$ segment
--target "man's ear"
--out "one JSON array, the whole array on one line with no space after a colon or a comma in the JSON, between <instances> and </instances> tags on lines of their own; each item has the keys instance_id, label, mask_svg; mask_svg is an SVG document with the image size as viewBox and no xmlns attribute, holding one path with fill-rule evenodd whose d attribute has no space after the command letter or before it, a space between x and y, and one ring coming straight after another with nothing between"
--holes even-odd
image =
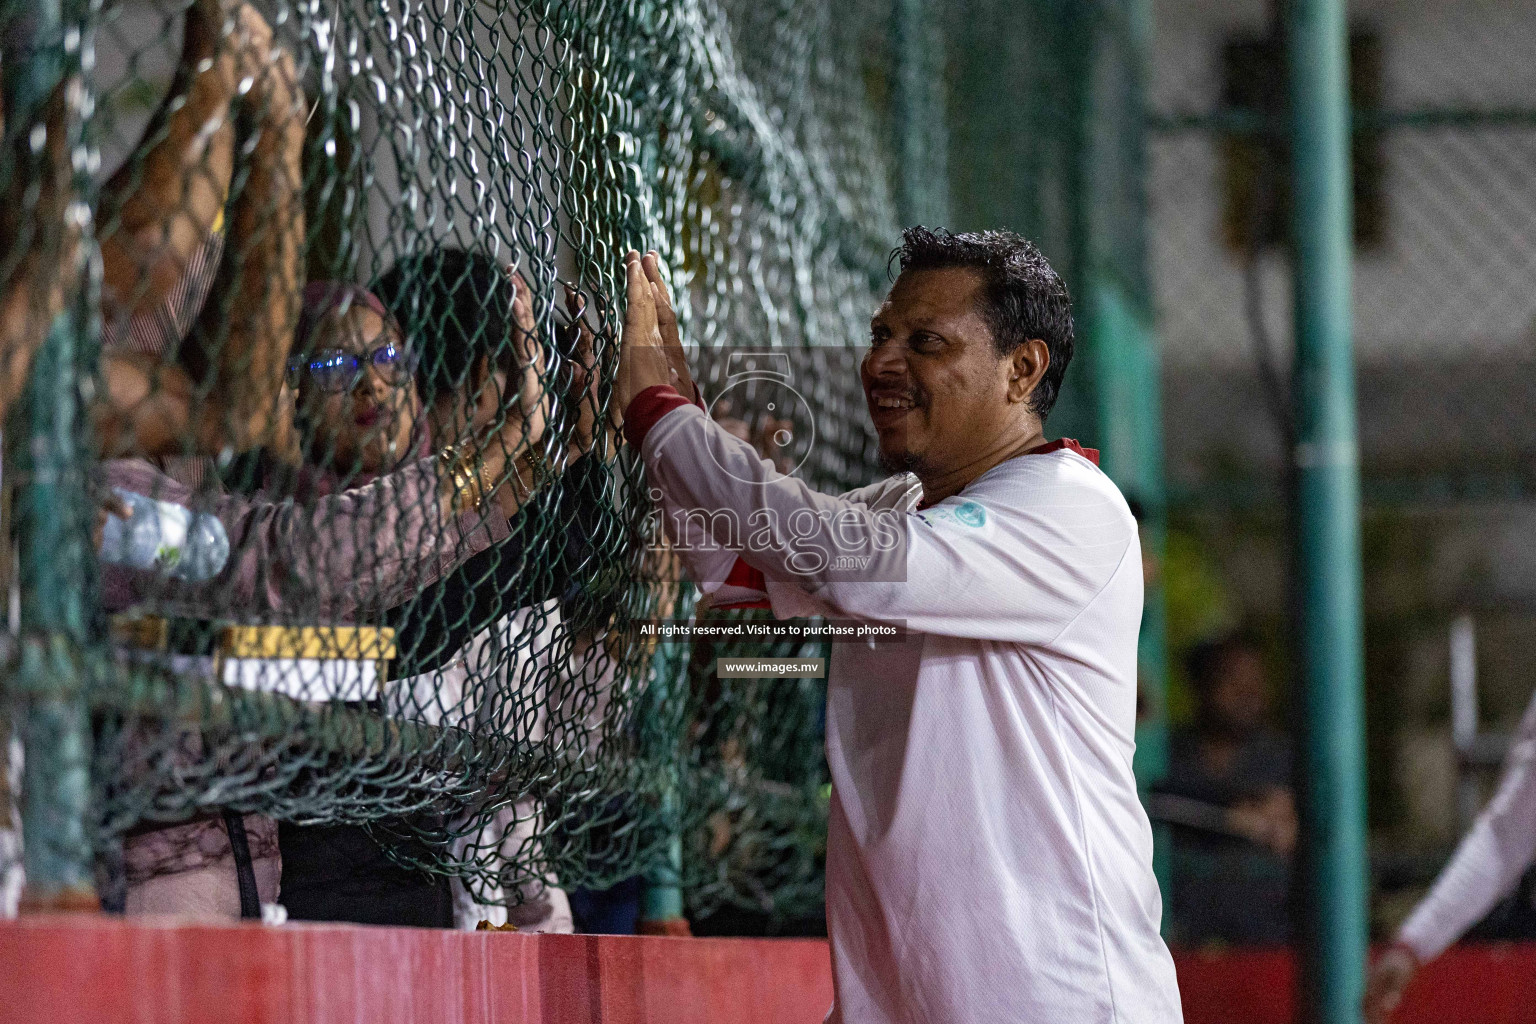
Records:
<instances>
[{"instance_id":1,"label":"man's ear","mask_svg":"<svg viewBox=\"0 0 1536 1024\"><path fill-rule=\"evenodd\" d=\"M1012 403L1026 403L1049 368L1050 354L1047 344L1042 339L1028 339L1018 346L1008 358L1008 376L1007 399Z\"/></svg>"}]
</instances>

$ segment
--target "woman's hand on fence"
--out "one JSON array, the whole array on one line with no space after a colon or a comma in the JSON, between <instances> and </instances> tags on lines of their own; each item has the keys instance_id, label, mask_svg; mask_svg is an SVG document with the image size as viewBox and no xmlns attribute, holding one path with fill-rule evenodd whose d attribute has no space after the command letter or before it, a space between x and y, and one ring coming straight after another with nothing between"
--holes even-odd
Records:
<instances>
[{"instance_id":1,"label":"woman's hand on fence","mask_svg":"<svg viewBox=\"0 0 1536 1024\"><path fill-rule=\"evenodd\" d=\"M445 462L445 511L452 515L489 500L506 517L511 519L548 479L542 445L549 420L545 349L538 335L530 287L513 266L505 270L513 287L512 316L509 339L514 351L514 366L499 397L502 417L477 437L449 446L439 457ZM489 387L499 386L493 374Z\"/></svg>"},{"instance_id":2,"label":"woman's hand on fence","mask_svg":"<svg viewBox=\"0 0 1536 1024\"><path fill-rule=\"evenodd\" d=\"M567 453L568 460L573 461L589 452L593 448L598 417L597 373L596 367L594 334L584 319L585 307L584 299L575 287L563 283L567 309L575 335L571 349L570 378L563 397L576 408L576 416Z\"/></svg>"},{"instance_id":3,"label":"woman's hand on fence","mask_svg":"<svg viewBox=\"0 0 1536 1024\"><path fill-rule=\"evenodd\" d=\"M524 278L514 269L509 267L508 272L514 287L512 307L513 319L512 339L518 371L514 379L508 381L509 400L504 409L505 421L501 431L501 440L514 455L541 442L548 424L548 404L546 392L546 361L544 347L538 336L536 320L532 308L532 292Z\"/></svg>"}]
</instances>

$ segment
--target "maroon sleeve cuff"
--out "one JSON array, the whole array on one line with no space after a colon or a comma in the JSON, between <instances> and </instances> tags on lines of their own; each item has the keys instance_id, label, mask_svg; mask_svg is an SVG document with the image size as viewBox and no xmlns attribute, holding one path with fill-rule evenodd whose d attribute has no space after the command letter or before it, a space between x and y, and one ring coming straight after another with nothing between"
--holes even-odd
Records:
<instances>
[{"instance_id":1,"label":"maroon sleeve cuff","mask_svg":"<svg viewBox=\"0 0 1536 1024\"><path fill-rule=\"evenodd\" d=\"M724 582L725 585L746 589L766 592L766 580L763 572L751 566L738 556ZM759 608L771 608L771 603L765 597L715 605L713 607L723 610Z\"/></svg>"},{"instance_id":2,"label":"maroon sleeve cuff","mask_svg":"<svg viewBox=\"0 0 1536 1024\"><path fill-rule=\"evenodd\" d=\"M654 385L640 392L630 403L624 414L623 433L628 443L638 451L641 447L646 436L659 420L675 409L693 404L684 399L671 385Z\"/></svg>"},{"instance_id":3,"label":"maroon sleeve cuff","mask_svg":"<svg viewBox=\"0 0 1536 1024\"><path fill-rule=\"evenodd\" d=\"M764 573L748 564L744 559L737 557L723 584L732 586L766 592L766 582Z\"/></svg>"}]
</instances>

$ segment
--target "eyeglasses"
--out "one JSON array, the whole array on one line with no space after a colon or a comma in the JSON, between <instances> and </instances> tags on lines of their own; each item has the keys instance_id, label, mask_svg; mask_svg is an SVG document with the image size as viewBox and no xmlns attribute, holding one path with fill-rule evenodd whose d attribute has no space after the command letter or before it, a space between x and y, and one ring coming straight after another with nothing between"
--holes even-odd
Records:
<instances>
[{"instance_id":1,"label":"eyeglasses","mask_svg":"<svg viewBox=\"0 0 1536 1024\"><path fill-rule=\"evenodd\" d=\"M410 381L418 360L416 354L397 341L388 341L362 354L339 349L325 349L305 357L290 359L287 370L290 387L298 388L306 371L317 390L332 393L345 393L355 388L367 366L371 365L386 383L395 387L403 386Z\"/></svg>"}]
</instances>

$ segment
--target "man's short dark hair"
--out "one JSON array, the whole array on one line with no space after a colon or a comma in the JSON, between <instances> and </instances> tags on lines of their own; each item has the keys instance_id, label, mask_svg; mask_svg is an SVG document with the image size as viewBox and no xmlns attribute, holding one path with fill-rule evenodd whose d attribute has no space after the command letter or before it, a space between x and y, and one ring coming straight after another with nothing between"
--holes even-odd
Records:
<instances>
[{"instance_id":1,"label":"man's short dark hair","mask_svg":"<svg viewBox=\"0 0 1536 1024\"><path fill-rule=\"evenodd\" d=\"M1043 340L1049 352L1049 367L1030 397L1030 408L1044 421L1057 401L1065 372L1073 356L1074 334L1070 297L1065 284L1034 243L1013 232L997 230L953 234L946 230L914 226L903 231L903 244L892 254L902 272L964 268L976 271L983 279L981 314L992 331L995 347L1000 357L1007 357L1028 339Z\"/></svg>"},{"instance_id":2,"label":"man's short dark hair","mask_svg":"<svg viewBox=\"0 0 1536 1024\"><path fill-rule=\"evenodd\" d=\"M511 370L517 359L509 335L514 288L501 264L487 254L444 246L403 257L381 277L374 289L402 327L407 340L419 354L417 382L424 399L429 402L466 385L472 367L483 354L492 365Z\"/></svg>"}]
</instances>

